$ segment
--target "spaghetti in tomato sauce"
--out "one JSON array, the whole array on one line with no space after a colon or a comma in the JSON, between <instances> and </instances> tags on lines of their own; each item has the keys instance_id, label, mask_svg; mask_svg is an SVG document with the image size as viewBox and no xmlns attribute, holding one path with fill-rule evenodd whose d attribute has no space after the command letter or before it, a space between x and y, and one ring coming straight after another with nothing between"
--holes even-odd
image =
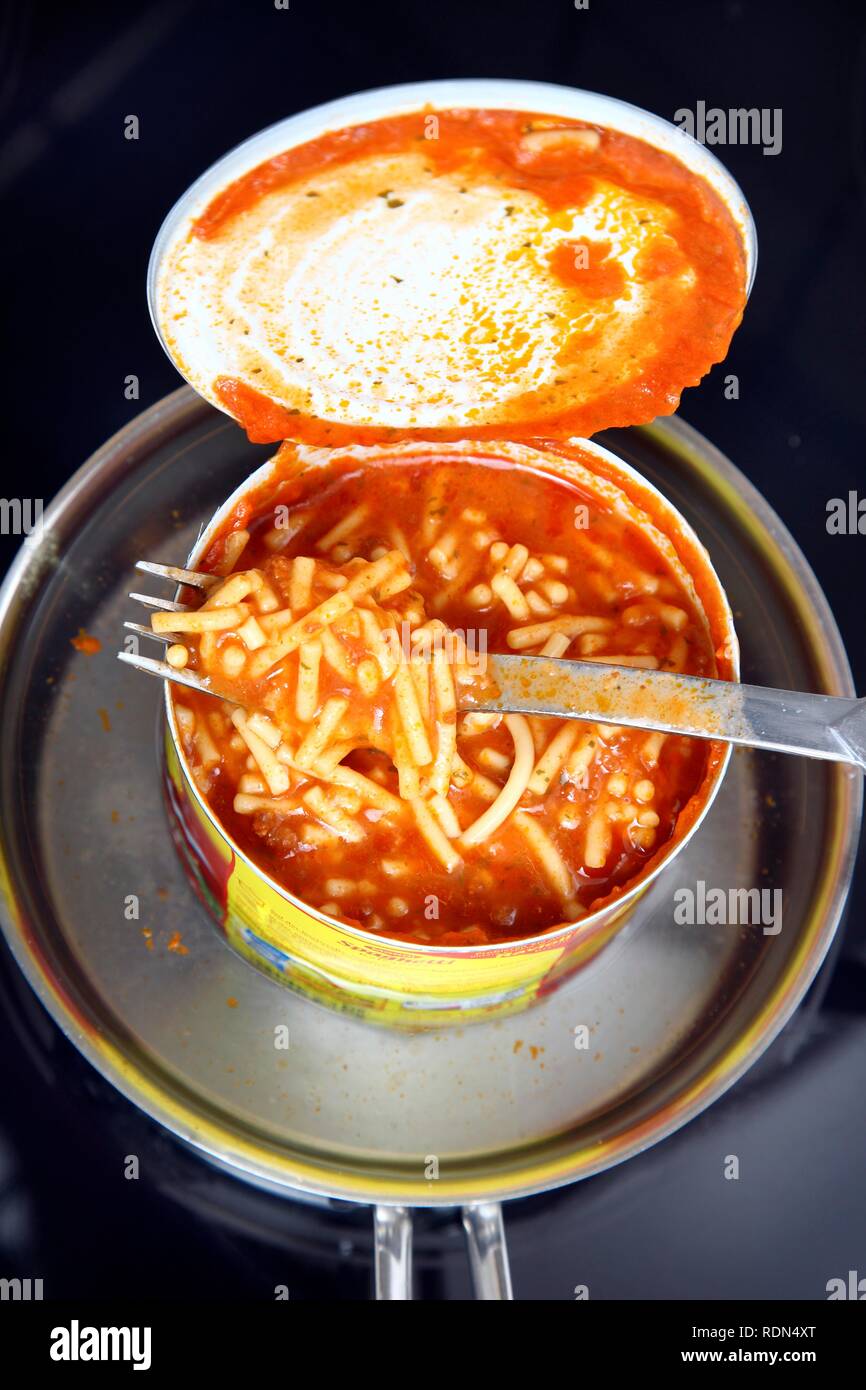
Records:
<instances>
[{"instance_id":1,"label":"spaghetti in tomato sauce","mask_svg":"<svg viewBox=\"0 0 866 1390\"><path fill-rule=\"evenodd\" d=\"M198 565L216 576L200 608L154 616L153 625L169 637L168 663L206 675L222 699L175 687L173 698L180 739L197 787L240 849L284 888L330 917L378 934L432 946L477 946L533 936L582 917L631 884L671 842L705 780L715 744L605 724L473 712L472 701L489 688L486 653L518 651L706 675L718 673L710 628L699 594L669 540L580 456L558 460L556 471L531 466L534 450L461 456L405 445L374 459L336 452L317 467L302 467L295 446L286 445L266 483L241 498Z\"/></svg>"}]
</instances>

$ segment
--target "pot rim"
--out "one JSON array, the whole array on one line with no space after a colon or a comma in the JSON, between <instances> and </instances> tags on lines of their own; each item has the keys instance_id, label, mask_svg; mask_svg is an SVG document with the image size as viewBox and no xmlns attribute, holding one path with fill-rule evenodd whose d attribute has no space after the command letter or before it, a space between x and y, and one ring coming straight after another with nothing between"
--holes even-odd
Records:
<instances>
[{"instance_id":1,"label":"pot rim","mask_svg":"<svg viewBox=\"0 0 866 1390\"><path fill-rule=\"evenodd\" d=\"M729 1090L772 1043L796 1009L826 956L844 910L858 849L863 792L862 780L828 764L832 777L825 871L800 925L796 952L719 1054L648 1118L614 1134L604 1145L564 1135L558 1148L538 1139L530 1149L485 1155L484 1173L469 1169L432 1185L373 1164L364 1169L326 1151L291 1150L238 1127L228 1115L208 1109L204 1097L190 1095L81 1008L79 986L66 969L42 954L38 929L28 921L17 881L8 873L4 834L0 834L0 924L17 965L52 1019L92 1066L128 1099L208 1160L244 1180L281 1192L306 1193L364 1204L446 1206L468 1201L515 1199L547 1191L609 1169L670 1136ZM710 490L734 512L747 533L763 543L775 581L787 595L815 665L815 682L831 694L854 695L850 665L829 604L807 559L775 511L744 474L694 428L676 417L644 428L646 434L688 461ZM181 387L136 416L87 459L44 511L43 530L50 550L61 552L109 486L152 450L165 445L200 421L207 406L187 387ZM25 542L0 589L0 657L7 654L43 585L46 562L44 541L37 551ZM9 679L0 659L0 694Z\"/></svg>"}]
</instances>

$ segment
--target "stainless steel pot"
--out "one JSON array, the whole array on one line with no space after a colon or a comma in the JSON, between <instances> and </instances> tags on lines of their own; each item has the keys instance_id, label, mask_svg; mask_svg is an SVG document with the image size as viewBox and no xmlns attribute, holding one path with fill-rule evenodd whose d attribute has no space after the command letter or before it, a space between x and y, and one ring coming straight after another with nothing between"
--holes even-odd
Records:
<instances>
[{"instance_id":1,"label":"stainless steel pot","mask_svg":"<svg viewBox=\"0 0 866 1390\"><path fill-rule=\"evenodd\" d=\"M845 902L857 845L862 791L857 775L843 767L744 751L735 753L720 796L699 833L646 893L627 928L573 982L522 1016L416 1036L377 1029L293 996L240 961L219 938L191 893L172 849L161 797L156 740L161 689L116 662L134 559L175 560L188 552L202 522L262 457L231 423L183 388L133 420L82 468L45 513L43 533L25 544L0 593L0 891L3 929L20 966L50 1014L86 1057L128 1098L215 1164L273 1191L355 1201L377 1207L378 1285L382 1297L409 1293L409 1215L413 1205L463 1206L480 1296L509 1295L498 1203L578 1180L630 1157L674 1131L716 1100L754 1063L794 1012L829 947ZM767 684L851 694L851 680L837 628L812 573L784 526L740 472L683 422L672 420L604 440L668 495L704 540L737 616L745 678ZM672 892L698 879L721 886L779 886L785 899L782 931L676 925ZM82 626L102 641L99 655L80 654L69 643ZM593 1030L590 1050L574 1046L580 1023ZM289 1027L290 1049L275 1050L274 1028Z\"/></svg>"}]
</instances>

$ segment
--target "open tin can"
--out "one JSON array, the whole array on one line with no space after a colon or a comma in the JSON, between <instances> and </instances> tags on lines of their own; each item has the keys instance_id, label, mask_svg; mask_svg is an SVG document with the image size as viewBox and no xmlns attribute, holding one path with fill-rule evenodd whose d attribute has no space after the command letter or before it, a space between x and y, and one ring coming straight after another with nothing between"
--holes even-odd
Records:
<instances>
[{"instance_id":1,"label":"open tin can","mask_svg":"<svg viewBox=\"0 0 866 1390\"><path fill-rule=\"evenodd\" d=\"M219 820L198 786L183 749L170 685L165 686L165 786L174 840L198 894L234 949L257 968L322 1004L334 1006L371 1021L416 1028L471 1021L516 1011L555 989L595 956L629 917L641 893L697 830L715 798L730 757L730 745L711 743L703 780L679 814L673 835L622 890L616 889L585 916L528 938L481 946L436 946L404 941L347 924L302 901L257 865ZM580 441L580 461L510 443L436 445L436 457L530 464L569 481L593 479L598 495L615 504L633 523L652 528L688 581L705 616L721 676L738 678L738 647L730 607L708 555L690 526L661 494L628 465L597 444ZM238 507L267 480L275 465L269 462L246 480L213 516L188 560L194 570ZM300 450L307 470L325 467L334 453L358 461L387 458L406 460L423 451L416 444L338 450Z\"/></svg>"},{"instance_id":2,"label":"open tin can","mask_svg":"<svg viewBox=\"0 0 866 1390\"><path fill-rule=\"evenodd\" d=\"M675 835L626 888L583 917L540 935L496 945L442 949L404 942L342 924L301 901L262 871L222 827L196 784L182 750L170 693L165 694L165 785L175 843L204 902L234 948L260 969L314 999L377 1022L422 1028L516 1011L562 983L597 953L623 924L649 881L699 826L723 778L728 752L714 744L702 785L681 817ZM746 296L755 277L756 241L751 214L740 189L714 155L668 122L617 99L545 83L471 80L398 86L359 93L289 118L249 139L208 170L172 209L158 235L149 270L149 303L157 335L181 372L190 375L167 339L163 293L164 269L210 201L267 159L340 128L441 107L523 110L606 126L672 155L709 186L730 214L741 240ZM636 497L640 492L664 530L688 549L688 569L705 595L712 594L712 634L722 676L738 678L738 654L729 606L702 544L669 504L632 469L598 446L582 442L580 447ZM221 507L188 559L194 568L238 500L268 473L266 465ZM225 410L220 398L204 386L201 376L192 384ZM459 453L462 444L444 446Z\"/></svg>"},{"instance_id":3,"label":"open tin can","mask_svg":"<svg viewBox=\"0 0 866 1390\"><path fill-rule=\"evenodd\" d=\"M527 938L494 945L443 948L404 942L342 923L299 900L256 865L219 822L196 784L182 749L170 691L166 691L165 786L175 842L202 899L232 946L257 968L315 1000L369 1020L417 1028L474 1020L515 1011L556 988L589 961L626 921L640 895L674 853L694 834L716 795L730 751L713 744L702 784L679 818L675 833L639 874L584 917ZM149 306L157 334L176 365L212 403L225 410L224 402L204 383L208 372L191 372L171 344L162 286L174 253L213 200L263 162L341 128L438 108L475 108L536 112L602 126L638 139L676 159L711 188L730 214L741 241L746 296L754 279L757 249L753 220L743 194L722 164L706 149L670 123L619 100L575 89L522 81L468 80L405 85L356 94L289 118L256 135L216 163L184 195L165 220L154 246L148 277ZM737 679L739 657L730 608L704 548L686 522L640 474L597 445L580 441L580 449L644 509L686 558L685 567L703 598L721 676ZM237 502L268 475L266 464L219 509L187 561L194 569ZM520 447L497 442L481 445L437 444L437 451L482 453ZM214 365L203 347L205 367Z\"/></svg>"}]
</instances>

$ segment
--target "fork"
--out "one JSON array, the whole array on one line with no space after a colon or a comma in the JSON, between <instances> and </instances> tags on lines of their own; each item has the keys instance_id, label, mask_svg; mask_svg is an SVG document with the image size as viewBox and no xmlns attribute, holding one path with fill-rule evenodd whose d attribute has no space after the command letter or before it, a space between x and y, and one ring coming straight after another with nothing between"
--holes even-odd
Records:
<instances>
[{"instance_id":1,"label":"fork","mask_svg":"<svg viewBox=\"0 0 866 1390\"><path fill-rule=\"evenodd\" d=\"M125 651L118 651L118 659L145 673L195 689L219 698L223 698L206 677L202 677L193 672L174 668L164 661ZM148 561L137 561L135 567L138 571L171 581L175 585L195 588L205 592L222 582L222 576L212 575L179 567L160 564ZM132 590L127 596L148 609L163 612L187 612L190 605ZM157 633L150 626L126 620L123 628L169 647L176 640L171 633Z\"/></svg>"},{"instance_id":2,"label":"fork","mask_svg":"<svg viewBox=\"0 0 866 1390\"><path fill-rule=\"evenodd\" d=\"M518 654L489 654L487 670L501 693L488 699L466 694L459 708L467 711L512 712L616 724L733 743L853 764L866 771L866 700L775 689L656 670ZM135 653L118 652L119 659L144 672L224 699L205 677ZM206 592L223 577L140 560L135 567L140 571ZM187 612L187 605L135 592L128 596L151 609L167 612ZM125 628L168 645L173 641L172 634L157 634L144 625L125 621Z\"/></svg>"}]
</instances>

